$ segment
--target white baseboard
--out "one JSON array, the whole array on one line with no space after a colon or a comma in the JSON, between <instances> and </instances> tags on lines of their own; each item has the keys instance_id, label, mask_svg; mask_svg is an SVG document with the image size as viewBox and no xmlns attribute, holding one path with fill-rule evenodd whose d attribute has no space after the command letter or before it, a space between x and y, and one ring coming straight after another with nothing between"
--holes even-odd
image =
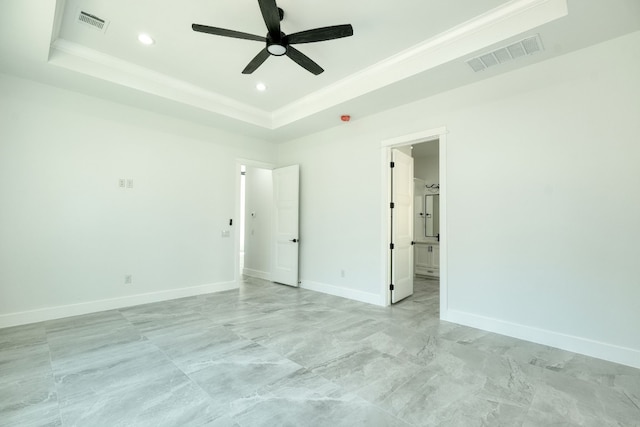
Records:
<instances>
[{"instance_id":1,"label":"white baseboard","mask_svg":"<svg viewBox=\"0 0 640 427\"><path fill-rule=\"evenodd\" d=\"M243 268L243 275L244 275L269 281L271 280L271 276L270 272L268 272L257 270L245 268Z\"/></svg>"},{"instance_id":2,"label":"white baseboard","mask_svg":"<svg viewBox=\"0 0 640 427\"><path fill-rule=\"evenodd\" d=\"M62 318L74 316L156 302L236 289L240 286L236 282L223 282L169 290L121 297L47 308L0 315L0 328L15 326Z\"/></svg>"},{"instance_id":3,"label":"white baseboard","mask_svg":"<svg viewBox=\"0 0 640 427\"><path fill-rule=\"evenodd\" d=\"M633 367L640 368L640 350L624 347L561 333L532 327L468 313L449 309L442 315L441 319L447 321L496 333L581 354Z\"/></svg>"},{"instance_id":4,"label":"white baseboard","mask_svg":"<svg viewBox=\"0 0 640 427\"><path fill-rule=\"evenodd\" d=\"M302 279L300 286L301 288L323 293L341 297L375 305L384 306L384 303L380 295L356 290L320 283Z\"/></svg>"}]
</instances>

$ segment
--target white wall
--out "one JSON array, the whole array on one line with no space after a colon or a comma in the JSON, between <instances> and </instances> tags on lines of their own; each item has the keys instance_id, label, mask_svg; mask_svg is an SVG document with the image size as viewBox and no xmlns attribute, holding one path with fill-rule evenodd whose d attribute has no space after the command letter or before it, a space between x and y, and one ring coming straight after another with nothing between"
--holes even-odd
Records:
<instances>
[{"instance_id":1,"label":"white wall","mask_svg":"<svg viewBox=\"0 0 640 427\"><path fill-rule=\"evenodd\" d=\"M436 154L431 156L418 157L414 159L414 177L421 179L425 181L426 185L439 184L439 158Z\"/></svg>"},{"instance_id":2,"label":"white wall","mask_svg":"<svg viewBox=\"0 0 640 427\"><path fill-rule=\"evenodd\" d=\"M0 326L227 288L235 286L233 230L229 238L220 237L235 209L235 159L239 157L271 162L273 149L271 144L223 132L0 74ZM118 178L134 179L134 189L118 188ZM124 285L125 274L133 274L133 284Z\"/></svg>"},{"instance_id":3,"label":"white wall","mask_svg":"<svg viewBox=\"0 0 640 427\"><path fill-rule=\"evenodd\" d=\"M328 288L371 294L381 292L380 248L388 243L381 235L381 141L441 126L447 126L448 294L449 306L442 316L455 321L640 367L640 310L640 269L638 262L640 234L640 169L640 101L640 32L462 88L278 146L278 160L281 164L299 162L302 170L301 245L301 280L323 284ZM348 272L344 280L337 273L343 268Z\"/></svg>"},{"instance_id":4,"label":"white wall","mask_svg":"<svg viewBox=\"0 0 640 427\"><path fill-rule=\"evenodd\" d=\"M271 239L273 196L272 171L247 165L246 178L245 242L244 274L265 279L270 279L271 265Z\"/></svg>"},{"instance_id":5,"label":"white wall","mask_svg":"<svg viewBox=\"0 0 640 427\"><path fill-rule=\"evenodd\" d=\"M303 287L379 304L380 254L380 185L379 178L380 152L364 121L354 121L336 128L298 140L278 145L278 163L282 165L300 163L300 277Z\"/></svg>"}]
</instances>

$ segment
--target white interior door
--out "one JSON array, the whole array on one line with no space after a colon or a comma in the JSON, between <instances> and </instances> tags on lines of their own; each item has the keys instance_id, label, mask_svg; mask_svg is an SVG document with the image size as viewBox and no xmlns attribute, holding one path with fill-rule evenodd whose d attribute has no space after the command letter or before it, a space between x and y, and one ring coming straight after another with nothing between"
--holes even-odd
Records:
<instances>
[{"instance_id":1,"label":"white interior door","mask_svg":"<svg viewBox=\"0 0 640 427\"><path fill-rule=\"evenodd\" d=\"M414 241L424 241L426 236L425 234L426 228L426 219L425 200L424 195L425 181L420 179L414 178L413 208L414 210L414 226L413 230L414 234Z\"/></svg>"},{"instance_id":2,"label":"white interior door","mask_svg":"<svg viewBox=\"0 0 640 427\"><path fill-rule=\"evenodd\" d=\"M299 165L290 166L273 170L274 221L273 244L273 256L272 281L292 286L298 286L298 266L299 260L298 255L299 233Z\"/></svg>"},{"instance_id":3,"label":"white interior door","mask_svg":"<svg viewBox=\"0 0 640 427\"><path fill-rule=\"evenodd\" d=\"M397 149L392 149L392 156L393 167L391 171L392 188L391 197L392 204L391 239L392 246L391 253L391 283L393 287L391 294L391 302L395 303L413 294L413 215L413 192L414 188L413 177L414 172L413 158Z\"/></svg>"}]
</instances>

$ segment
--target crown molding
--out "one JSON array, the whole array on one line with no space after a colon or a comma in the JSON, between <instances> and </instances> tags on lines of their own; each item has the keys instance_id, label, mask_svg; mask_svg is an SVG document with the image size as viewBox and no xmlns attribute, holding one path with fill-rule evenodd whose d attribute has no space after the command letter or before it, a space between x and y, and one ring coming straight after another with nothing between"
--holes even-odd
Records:
<instances>
[{"instance_id":1,"label":"crown molding","mask_svg":"<svg viewBox=\"0 0 640 427\"><path fill-rule=\"evenodd\" d=\"M534 29L568 14L567 0L514 0L388 58L337 82L273 111L265 111L183 81L57 37L51 45L49 56L49 64L118 84L197 108L271 130L280 128L394 83L478 51L489 46ZM56 14L56 19L61 19L61 14Z\"/></svg>"},{"instance_id":2,"label":"crown molding","mask_svg":"<svg viewBox=\"0 0 640 427\"><path fill-rule=\"evenodd\" d=\"M517 0L505 4L414 46L320 90L308 95L273 112L274 128L278 128L399 81L457 59L562 17L568 15L567 0Z\"/></svg>"},{"instance_id":3,"label":"crown molding","mask_svg":"<svg viewBox=\"0 0 640 427\"><path fill-rule=\"evenodd\" d=\"M134 64L69 41L58 38L51 46L49 58L49 64L64 68L168 99L265 128L272 128L272 121L270 113L235 100L207 90L192 84Z\"/></svg>"}]
</instances>

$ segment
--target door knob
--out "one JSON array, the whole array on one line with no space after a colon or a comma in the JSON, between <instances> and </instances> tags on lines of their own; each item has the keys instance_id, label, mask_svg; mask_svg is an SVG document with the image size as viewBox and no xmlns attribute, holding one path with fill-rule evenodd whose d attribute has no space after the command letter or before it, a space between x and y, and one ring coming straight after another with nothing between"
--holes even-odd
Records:
<instances>
[{"instance_id":1,"label":"door knob","mask_svg":"<svg viewBox=\"0 0 640 427\"><path fill-rule=\"evenodd\" d=\"M295 239L290 240L291 242L296 243L298 242L298 240L294 238Z\"/></svg>"}]
</instances>

